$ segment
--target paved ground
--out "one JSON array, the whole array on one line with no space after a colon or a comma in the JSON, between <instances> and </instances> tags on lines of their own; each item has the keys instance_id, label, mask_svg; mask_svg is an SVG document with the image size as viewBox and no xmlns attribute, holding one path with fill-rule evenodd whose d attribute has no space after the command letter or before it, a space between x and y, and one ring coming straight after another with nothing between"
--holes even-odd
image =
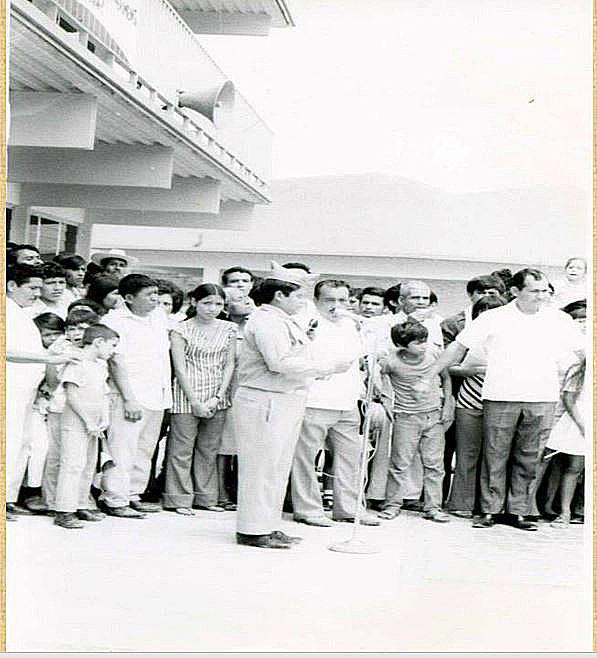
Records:
<instances>
[{"instance_id":1,"label":"paved ground","mask_svg":"<svg viewBox=\"0 0 597 658\"><path fill-rule=\"evenodd\" d=\"M456 519L447 525L437 525L409 512L379 528L360 528L360 537L383 548L377 555L348 555L327 551L328 544L350 538L352 527L341 523L329 529L312 528L285 520L281 529L304 536L304 543L290 551L269 551L238 546L233 543L234 513L204 513L189 519L165 512L140 521L111 518L76 532L54 527L50 518L24 517L7 527L7 638L9 651L169 651L402 651L411 650L590 651L589 572L583 576L583 526L558 531L544 524L539 533L527 533L504 526L472 531L469 522Z\"/></svg>"}]
</instances>

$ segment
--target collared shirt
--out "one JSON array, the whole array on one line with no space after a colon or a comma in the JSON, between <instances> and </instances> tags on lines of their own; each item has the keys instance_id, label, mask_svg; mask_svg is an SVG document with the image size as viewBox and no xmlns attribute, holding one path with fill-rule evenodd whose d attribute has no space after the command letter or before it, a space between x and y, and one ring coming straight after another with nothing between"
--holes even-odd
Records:
<instances>
[{"instance_id":1,"label":"collared shirt","mask_svg":"<svg viewBox=\"0 0 597 658\"><path fill-rule=\"evenodd\" d=\"M65 292L56 304L49 304L45 301L41 299L37 299L32 306L27 309L33 319L34 318L44 313L51 312L65 320L68 312L68 307L71 302L69 298L68 299Z\"/></svg>"},{"instance_id":2,"label":"collared shirt","mask_svg":"<svg viewBox=\"0 0 597 658\"><path fill-rule=\"evenodd\" d=\"M349 317L343 317L335 321L331 321L317 314L318 325L314 332L314 337L311 347L311 353L316 360L324 361L332 354L338 358L352 360L352 364L347 372L335 374L324 380L314 380L310 387L307 403L308 408L339 410L350 410L356 407L362 385L359 369L359 357L364 354L364 347L354 320Z\"/></svg>"},{"instance_id":3,"label":"collared shirt","mask_svg":"<svg viewBox=\"0 0 597 658\"><path fill-rule=\"evenodd\" d=\"M573 320L563 312L550 308L544 308L533 314L526 314L520 311L515 300L506 305L486 311L474 320L457 336L456 341L466 348L484 347L487 354L487 370L483 387L483 399L497 401L542 402L558 401L559 396L558 371L558 361L566 350L570 352L583 349L584 337Z\"/></svg>"},{"instance_id":4,"label":"collared shirt","mask_svg":"<svg viewBox=\"0 0 597 658\"><path fill-rule=\"evenodd\" d=\"M33 321L27 308L22 308L8 296L6 302L6 351L35 353L40 355L44 353L40 333ZM36 389L43 379L45 372L45 364L34 364L6 362L6 390L9 395L14 393L15 389L32 391Z\"/></svg>"},{"instance_id":5,"label":"collared shirt","mask_svg":"<svg viewBox=\"0 0 597 658\"><path fill-rule=\"evenodd\" d=\"M147 409L158 410L168 408L172 405L170 360L169 353L169 333L168 319L162 308L157 308L145 316L134 315L126 305L119 308L110 310L102 319L102 323L112 328L118 333L120 338L116 353L122 355L131 388L138 402Z\"/></svg>"},{"instance_id":6,"label":"collared shirt","mask_svg":"<svg viewBox=\"0 0 597 658\"><path fill-rule=\"evenodd\" d=\"M311 377L317 374L317 365L310 355L310 341L305 332L292 316L269 304L263 304L252 313L244 328L244 338L239 359L238 374L238 382L240 386L275 392L305 393Z\"/></svg>"}]
</instances>

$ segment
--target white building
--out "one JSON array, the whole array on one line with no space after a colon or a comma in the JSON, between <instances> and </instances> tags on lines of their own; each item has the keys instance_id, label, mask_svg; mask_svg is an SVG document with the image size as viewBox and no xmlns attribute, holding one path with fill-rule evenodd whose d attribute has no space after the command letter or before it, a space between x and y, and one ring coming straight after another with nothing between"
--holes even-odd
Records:
<instances>
[{"instance_id":1,"label":"white building","mask_svg":"<svg viewBox=\"0 0 597 658\"><path fill-rule=\"evenodd\" d=\"M239 229L249 226L255 205L269 203L271 132L202 46L197 34L267 34L270 27L290 27L293 21L283 0L18 0L11 0L9 30L9 75L7 241L35 243L45 256L67 251L89 254L92 227L98 224Z\"/></svg>"},{"instance_id":2,"label":"white building","mask_svg":"<svg viewBox=\"0 0 597 658\"><path fill-rule=\"evenodd\" d=\"M218 281L223 270L234 265L242 265L261 275L267 271L270 260L304 262L321 275L339 277L356 286L373 285L388 286L407 279L421 278L428 281L438 296L440 309L444 314L460 310L466 301L465 284L472 277L506 267L514 271L528 265L539 266L551 276L560 276L566 257L584 254L591 201L575 188L530 188L515 190L497 190L471 194L456 194L404 178L376 174L278 180L272 182L272 205L259 207L251 227L246 230L169 231L162 228L141 232L132 228L99 226L94 234L92 248L122 247L140 258L144 271L176 280L186 289L202 281Z\"/></svg>"}]
</instances>

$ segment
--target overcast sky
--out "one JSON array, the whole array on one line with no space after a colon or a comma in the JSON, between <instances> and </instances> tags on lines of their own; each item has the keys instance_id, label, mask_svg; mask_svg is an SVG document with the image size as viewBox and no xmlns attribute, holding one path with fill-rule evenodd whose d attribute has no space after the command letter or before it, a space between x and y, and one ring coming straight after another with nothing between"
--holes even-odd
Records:
<instances>
[{"instance_id":1,"label":"overcast sky","mask_svg":"<svg viewBox=\"0 0 597 658\"><path fill-rule=\"evenodd\" d=\"M275 132L273 178L349 173L380 172L399 175L455 191L538 185L573 185L591 191L591 146L592 4L587 0L556 2L548 0L490 0L287 0L297 28L272 30L268 37L199 37L204 45Z\"/></svg>"}]
</instances>

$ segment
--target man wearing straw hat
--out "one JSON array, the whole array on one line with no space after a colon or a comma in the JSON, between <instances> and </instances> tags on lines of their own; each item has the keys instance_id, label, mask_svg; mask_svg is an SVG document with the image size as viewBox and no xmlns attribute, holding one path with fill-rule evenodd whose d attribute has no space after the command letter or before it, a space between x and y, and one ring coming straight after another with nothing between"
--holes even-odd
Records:
<instances>
[{"instance_id":1,"label":"man wearing straw hat","mask_svg":"<svg viewBox=\"0 0 597 658\"><path fill-rule=\"evenodd\" d=\"M100 267L105 273L113 276L120 280L127 274L130 269L139 263L139 259L135 257L126 254L125 250L119 249L111 249L107 251L95 252L91 257L91 261Z\"/></svg>"},{"instance_id":2,"label":"man wearing straw hat","mask_svg":"<svg viewBox=\"0 0 597 658\"><path fill-rule=\"evenodd\" d=\"M301 539L288 536L276 529L280 522L283 502L293 456L305 410L308 386L312 379L346 371L351 362L335 359L317 363L310 355L310 340L305 332L292 317L304 304L304 291L305 277L280 267L273 262L271 275L262 282L256 292L256 301L262 305L253 312L245 327L244 340L238 367L239 386L234 399L239 473L237 528L237 544L265 548L286 549Z\"/></svg>"}]
</instances>

